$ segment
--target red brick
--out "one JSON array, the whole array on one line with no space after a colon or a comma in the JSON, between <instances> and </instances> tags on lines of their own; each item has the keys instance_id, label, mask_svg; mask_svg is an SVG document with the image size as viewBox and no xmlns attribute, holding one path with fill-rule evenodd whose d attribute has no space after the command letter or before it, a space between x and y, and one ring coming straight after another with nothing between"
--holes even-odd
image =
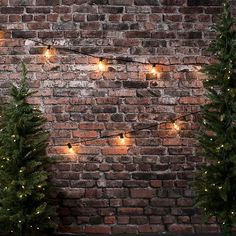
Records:
<instances>
[{"instance_id":1,"label":"red brick","mask_svg":"<svg viewBox=\"0 0 236 236\"><path fill-rule=\"evenodd\" d=\"M85 233L98 234L111 234L111 228L107 226L86 226L84 231Z\"/></svg>"},{"instance_id":2,"label":"red brick","mask_svg":"<svg viewBox=\"0 0 236 236\"><path fill-rule=\"evenodd\" d=\"M139 233L157 233L164 232L165 230L163 225L140 225L138 228Z\"/></svg>"},{"instance_id":3,"label":"red brick","mask_svg":"<svg viewBox=\"0 0 236 236\"><path fill-rule=\"evenodd\" d=\"M118 148L112 147L114 148L110 147L112 148L103 148L102 150L102 154L105 155L124 155L128 153L128 148Z\"/></svg>"},{"instance_id":4,"label":"red brick","mask_svg":"<svg viewBox=\"0 0 236 236\"><path fill-rule=\"evenodd\" d=\"M169 226L168 229L171 233L180 233L178 232L184 233L182 232L189 233L193 233L194 231L192 226L191 225L177 224L173 224Z\"/></svg>"},{"instance_id":5,"label":"red brick","mask_svg":"<svg viewBox=\"0 0 236 236\"><path fill-rule=\"evenodd\" d=\"M114 216L106 216L104 219L104 223L107 224L115 224L116 222L116 217Z\"/></svg>"},{"instance_id":6,"label":"red brick","mask_svg":"<svg viewBox=\"0 0 236 236\"><path fill-rule=\"evenodd\" d=\"M131 191L131 197L134 198L153 198L156 194L155 190L151 189L133 189L129 190Z\"/></svg>"},{"instance_id":7,"label":"red brick","mask_svg":"<svg viewBox=\"0 0 236 236\"><path fill-rule=\"evenodd\" d=\"M136 215L142 215L143 213L143 209L141 208L134 208L129 207L125 208L118 208L118 214L121 215L125 215L129 216Z\"/></svg>"}]
</instances>

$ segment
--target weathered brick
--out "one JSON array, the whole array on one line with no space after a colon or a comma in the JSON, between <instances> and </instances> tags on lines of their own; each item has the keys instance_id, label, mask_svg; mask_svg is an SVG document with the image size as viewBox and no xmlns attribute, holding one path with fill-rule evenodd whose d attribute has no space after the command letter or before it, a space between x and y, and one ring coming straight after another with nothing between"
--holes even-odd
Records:
<instances>
[{"instance_id":1,"label":"weathered brick","mask_svg":"<svg viewBox=\"0 0 236 236\"><path fill-rule=\"evenodd\" d=\"M89 234L89 233L93 234L97 233L98 234L111 234L111 230L110 227L106 226L87 226L86 225L85 230L84 232Z\"/></svg>"},{"instance_id":2,"label":"weathered brick","mask_svg":"<svg viewBox=\"0 0 236 236\"><path fill-rule=\"evenodd\" d=\"M152 198L157 194L154 193L156 193L154 189L132 189L130 190L131 192L131 197L134 198L142 198L146 199L147 197L147 199Z\"/></svg>"},{"instance_id":3,"label":"weathered brick","mask_svg":"<svg viewBox=\"0 0 236 236\"><path fill-rule=\"evenodd\" d=\"M22 59L29 69L30 87L39 91L29 101L42 109L48 122L46 126L51 136L48 154L59 161L50 170L53 174L56 191L52 193L53 203L59 204L58 213L59 226L58 232L68 234L157 233L167 231L175 233L190 232L219 232L216 221L210 220L206 226L201 226L200 211L193 207L194 192L189 184L194 178L194 168L202 165L203 158L194 155L198 151L194 134L198 127L195 122L199 116L193 116L181 121L181 130L178 137L171 124L164 124L142 130L152 124L165 122L179 116L199 110L201 105L205 103L203 85L206 76L201 73L198 64L217 63L204 51L210 41L214 39L215 33L208 30L216 20L217 15L222 13L222 1L214 0L85 0L0 0L0 20L1 24L0 41L0 83L1 103L8 102L6 96L11 82L19 79L19 63ZM46 47L30 41L37 38L41 42L54 45L59 48L55 57L46 61L41 54ZM125 143L121 143L119 137L107 138L99 138L107 135L134 130L138 130L125 135ZM99 56L108 57L105 71L99 71L97 65ZM158 71L158 76L152 76L150 69L154 62ZM73 144L73 153L65 146L69 141ZM85 143L85 139L95 139ZM146 64L139 64L134 61L139 61ZM69 48L76 50L70 53ZM88 53L94 56L82 55ZM166 65L161 67L158 63Z\"/></svg>"}]
</instances>

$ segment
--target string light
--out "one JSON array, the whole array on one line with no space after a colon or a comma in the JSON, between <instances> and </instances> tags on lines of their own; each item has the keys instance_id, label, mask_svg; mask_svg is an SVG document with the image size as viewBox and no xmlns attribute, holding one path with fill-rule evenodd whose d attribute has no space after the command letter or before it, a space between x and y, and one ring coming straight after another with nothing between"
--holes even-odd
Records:
<instances>
[{"instance_id":1,"label":"string light","mask_svg":"<svg viewBox=\"0 0 236 236\"><path fill-rule=\"evenodd\" d=\"M121 144L124 144L125 142L124 134L122 132L119 136Z\"/></svg>"},{"instance_id":2,"label":"string light","mask_svg":"<svg viewBox=\"0 0 236 236\"><path fill-rule=\"evenodd\" d=\"M98 67L100 71L105 71L105 66L104 59L102 58L100 58L98 63Z\"/></svg>"},{"instance_id":3,"label":"string light","mask_svg":"<svg viewBox=\"0 0 236 236\"><path fill-rule=\"evenodd\" d=\"M205 192L209 191L207 190L209 189L205 188Z\"/></svg>"},{"instance_id":4,"label":"string light","mask_svg":"<svg viewBox=\"0 0 236 236\"><path fill-rule=\"evenodd\" d=\"M180 127L179 126L176 122L175 120L173 124L175 130L178 131L180 131Z\"/></svg>"},{"instance_id":5,"label":"string light","mask_svg":"<svg viewBox=\"0 0 236 236\"><path fill-rule=\"evenodd\" d=\"M46 51L45 49L44 56L48 59L49 59L54 56L56 55L56 53L55 48L52 48L51 45L48 45Z\"/></svg>"},{"instance_id":6,"label":"string light","mask_svg":"<svg viewBox=\"0 0 236 236\"><path fill-rule=\"evenodd\" d=\"M219 186L218 189L221 190L222 188L222 186Z\"/></svg>"},{"instance_id":7,"label":"string light","mask_svg":"<svg viewBox=\"0 0 236 236\"><path fill-rule=\"evenodd\" d=\"M72 149L73 148L71 144L72 143L68 143L67 145L69 149Z\"/></svg>"},{"instance_id":8,"label":"string light","mask_svg":"<svg viewBox=\"0 0 236 236\"><path fill-rule=\"evenodd\" d=\"M145 65L154 65L149 62L145 62L133 60L132 58L119 57L119 58L112 57L107 57L103 56L103 60L105 59L108 61L118 61L123 62L140 64ZM94 55L89 53L79 51L79 50L68 48L63 47L59 47L55 45L53 45L53 49L55 50L56 49L59 51L69 52L73 53L87 56L99 59L99 56ZM51 44L49 47L48 43L45 43L41 41L33 39L28 39L26 40L31 41L43 46L47 47L47 48L44 53L45 54L46 50L52 48ZM156 64L164 66L177 65L179 65L179 63L175 62L177 63L167 63L169 64L161 63L154 63ZM200 66L205 65L205 63L194 63L194 66ZM19 37L15 37L19 39L25 40L25 38ZM52 53L55 54L55 53L56 52Z\"/></svg>"},{"instance_id":9,"label":"string light","mask_svg":"<svg viewBox=\"0 0 236 236\"><path fill-rule=\"evenodd\" d=\"M186 117L190 115L194 115L199 113L202 111L198 111L196 112L188 113L188 114L181 116L177 117L174 121L167 121L159 123L155 123L150 125L145 126L141 128L134 129L130 131L126 131L125 134L134 134L138 131L140 131L157 127L164 124L172 123L176 124L175 129L181 130L180 129L180 128L176 122L176 121ZM67 143L67 146L69 150L73 150L73 144L80 144L88 142L95 141L101 139L106 139L110 138L119 137L121 141L123 138L125 141L124 133L119 133L117 134L116 134L104 136L94 138L83 140L76 142L71 143Z\"/></svg>"}]
</instances>

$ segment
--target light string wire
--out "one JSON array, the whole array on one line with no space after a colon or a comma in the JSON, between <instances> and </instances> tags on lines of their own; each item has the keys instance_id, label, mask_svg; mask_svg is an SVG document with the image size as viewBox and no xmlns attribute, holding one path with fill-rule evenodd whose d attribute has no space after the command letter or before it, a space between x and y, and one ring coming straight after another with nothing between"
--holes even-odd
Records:
<instances>
[{"instance_id":1,"label":"light string wire","mask_svg":"<svg viewBox=\"0 0 236 236\"><path fill-rule=\"evenodd\" d=\"M195 111L197 112L192 112L178 117L169 121L162 122L153 124L140 128L134 129L130 131L125 132L121 132L117 134L107 135L102 136L94 138L83 140L76 142L70 142L67 144L68 148L72 149L72 145L81 144L85 143L102 139L107 139L115 137L123 137L128 134L136 133L136 132L152 128L157 127L161 125L170 123L174 123L179 120L183 118L186 118L187 116L199 114L202 111Z\"/></svg>"},{"instance_id":2,"label":"light string wire","mask_svg":"<svg viewBox=\"0 0 236 236\"><path fill-rule=\"evenodd\" d=\"M46 47L50 50L52 48L54 48L60 51L71 52L75 54L78 54L91 57L93 58L111 61L118 61L122 62L146 65L152 65L152 67L160 66L164 66L179 65L179 63L173 63L167 64L161 63L145 62L133 60L132 58L119 57L113 58L104 56L98 56L88 53L69 48L61 47L56 45L50 44L40 41L33 39L18 37L16 37L17 39L28 40ZM114 137L119 137L124 138L125 135L135 133L135 132L144 130L160 126L161 125L170 123L174 123L179 120L188 116L197 114L201 112L202 111L198 111L196 112L192 112L178 117L169 121L167 121L159 123L152 124L144 127L131 130L132 131L121 132L117 134L107 135L102 136L94 138L83 140L81 140L77 142L71 142L67 143L68 148L72 149L72 145L85 143L88 142L95 141L101 139L108 139ZM196 63L192 64L187 64L189 65L193 65L197 66L201 65L205 65L205 63Z\"/></svg>"},{"instance_id":3,"label":"light string wire","mask_svg":"<svg viewBox=\"0 0 236 236\"><path fill-rule=\"evenodd\" d=\"M80 51L75 49L62 47L59 45L57 45L50 43L43 42L38 40L29 38L15 37L15 39L21 39L26 41L28 40L46 47L48 49L56 48L58 51L71 52L75 54L77 54L87 56L94 58L99 59L110 61L114 61L130 63L136 64L147 65L152 65L153 67L160 66L167 66L178 65L181 63L168 63L150 62L152 61L146 62L138 61L131 58L127 56L128 57L118 57L112 58L114 57L108 57L104 55L98 56L95 55L90 53ZM206 64L205 63L194 63L190 64L187 65L201 66ZM33 46L37 46L35 45L30 45Z\"/></svg>"}]
</instances>

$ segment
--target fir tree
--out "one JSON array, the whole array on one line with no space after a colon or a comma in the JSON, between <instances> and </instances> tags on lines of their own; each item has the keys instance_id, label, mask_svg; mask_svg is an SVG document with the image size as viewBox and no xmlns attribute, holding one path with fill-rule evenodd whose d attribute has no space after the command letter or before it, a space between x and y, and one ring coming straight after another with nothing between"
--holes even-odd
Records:
<instances>
[{"instance_id":1,"label":"fir tree","mask_svg":"<svg viewBox=\"0 0 236 236\"><path fill-rule=\"evenodd\" d=\"M48 206L47 195L49 188L49 175L46 169L49 163L49 159L46 155L46 149L48 141L48 132L44 130L45 119L39 109L29 104L26 100L34 93L30 91L27 81L27 71L23 64L23 71L21 80L19 86L12 85L11 94L11 101L6 106L1 115L0 122L0 231L6 235L21 236L30 235L40 235L44 230L52 227L52 222L51 218L53 210Z\"/></svg>"},{"instance_id":2,"label":"fir tree","mask_svg":"<svg viewBox=\"0 0 236 236\"><path fill-rule=\"evenodd\" d=\"M210 45L209 52L217 58L217 63L205 66L204 71L209 78L204 82L204 86L207 92L208 100L207 104L202 107L202 111L203 117L199 139L203 151L203 155L206 159L208 164L202 168L198 173L195 181L195 185L197 193L197 205L203 208L207 216L217 216L220 222L221 228L225 235L231 235L232 229L236 219L236 73L236 66L235 62L236 56L235 32L233 28L234 21L230 9L230 1L225 1L222 15L214 28L216 32L216 39Z\"/></svg>"}]
</instances>

